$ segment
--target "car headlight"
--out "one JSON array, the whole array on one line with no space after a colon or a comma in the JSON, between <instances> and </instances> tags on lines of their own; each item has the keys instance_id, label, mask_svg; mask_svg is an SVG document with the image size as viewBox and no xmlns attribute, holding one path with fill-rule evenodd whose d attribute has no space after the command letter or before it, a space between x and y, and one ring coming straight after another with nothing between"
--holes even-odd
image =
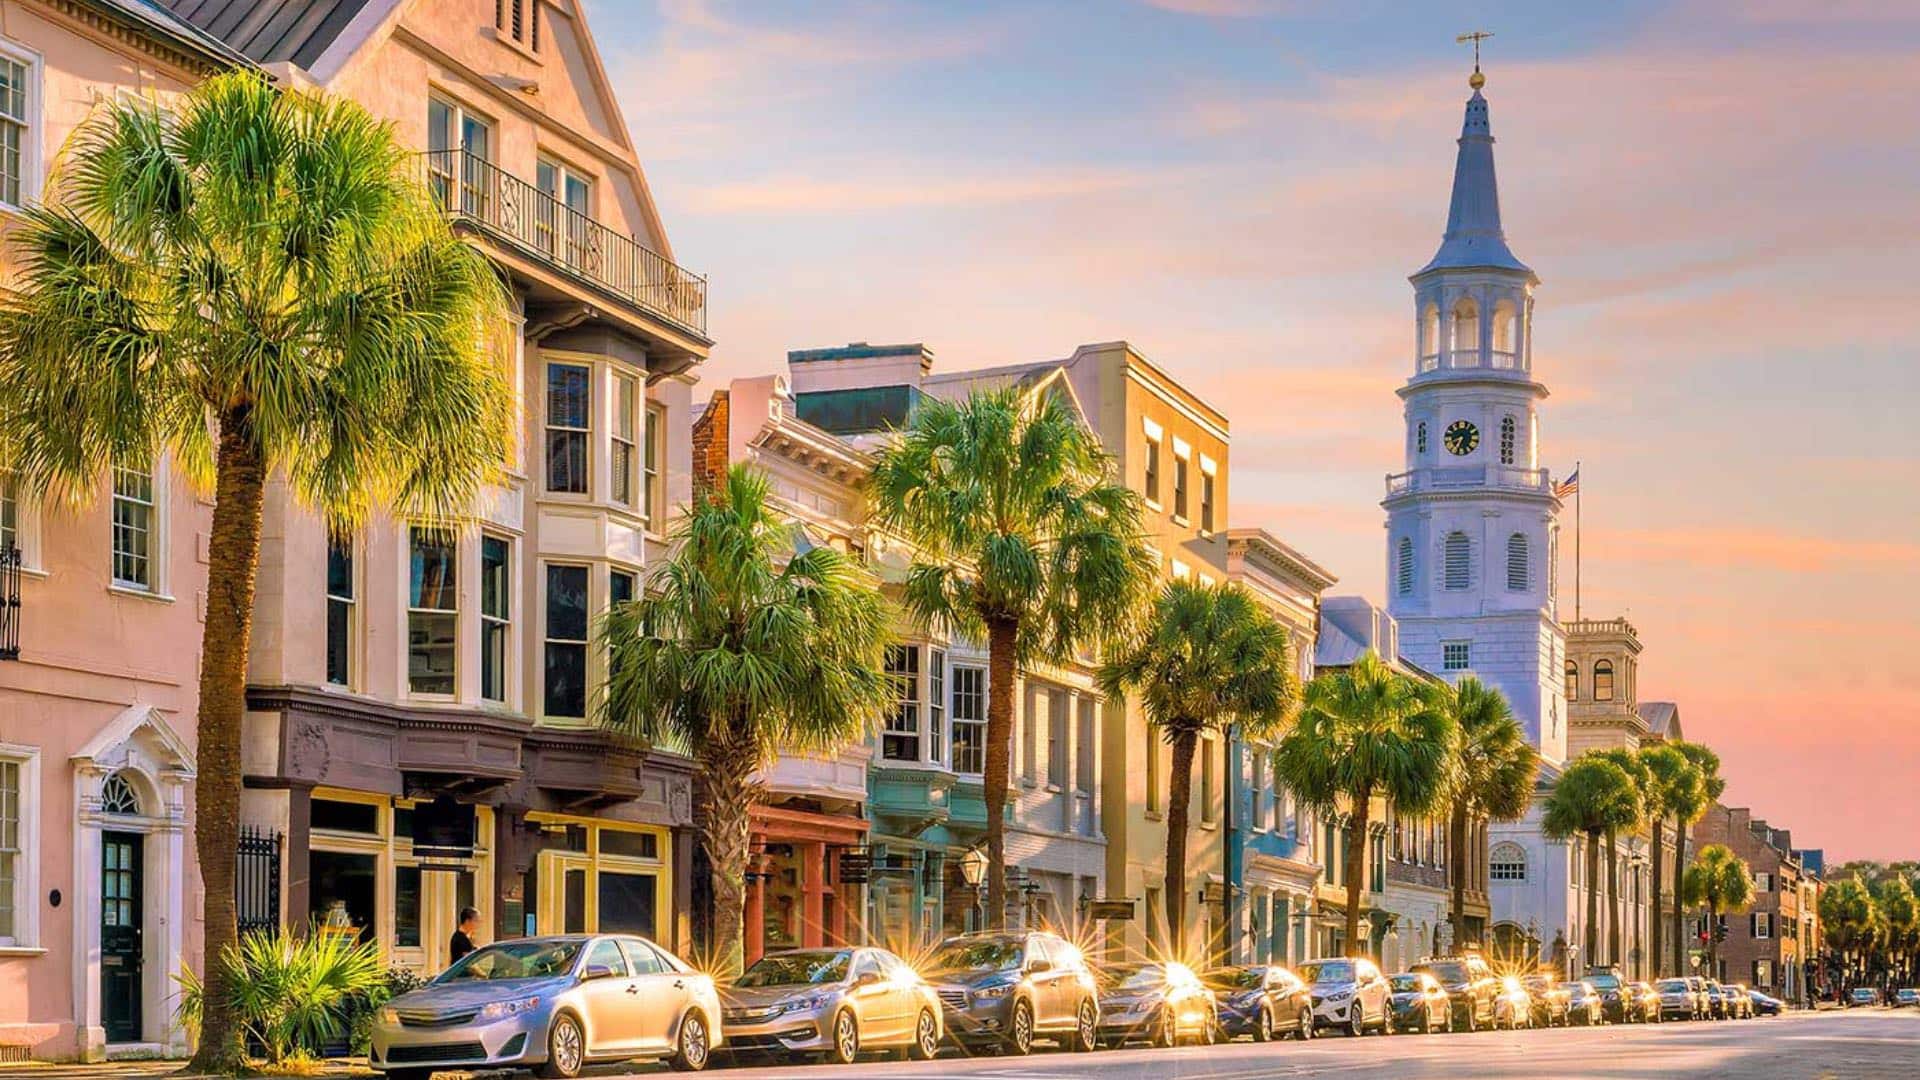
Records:
<instances>
[{"instance_id":1,"label":"car headlight","mask_svg":"<svg viewBox=\"0 0 1920 1080\"><path fill-rule=\"evenodd\" d=\"M998 984L978 987L972 991L972 997L980 999L995 999L1003 997L1012 991L1013 987L1011 984Z\"/></svg>"},{"instance_id":2,"label":"car headlight","mask_svg":"<svg viewBox=\"0 0 1920 1080\"><path fill-rule=\"evenodd\" d=\"M530 1011L539 1005L540 998L536 996L519 999L491 1002L484 1006L478 1014L478 1019L483 1022L503 1019Z\"/></svg>"},{"instance_id":3,"label":"car headlight","mask_svg":"<svg viewBox=\"0 0 1920 1080\"><path fill-rule=\"evenodd\" d=\"M776 1016L783 1013L803 1012L819 1008L827 1002L827 995L819 994L814 994L796 998L788 999L776 1005L773 1011Z\"/></svg>"},{"instance_id":4,"label":"car headlight","mask_svg":"<svg viewBox=\"0 0 1920 1080\"><path fill-rule=\"evenodd\" d=\"M382 1007L379 1011L378 1017L380 1022L386 1025L393 1026L398 1026L400 1022L397 1010L391 1007Z\"/></svg>"},{"instance_id":5,"label":"car headlight","mask_svg":"<svg viewBox=\"0 0 1920 1080\"><path fill-rule=\"evenodd\" d=\"M1231 1004L1237 1008L1245 1009L1253 1006L1258 1003L1262 995L1261 991L1247 991L1235 996L1231 999Z\"/></svg>"},{"instance_id":6,"label":"car headlight","mask_svg":"<svg viewBox=\"0 0 1920 1080\"><path fill-rule=\"evenodd\" d=\"M1331 990L1325 994L1325 1000L1330 1001L1342 1001L1352 996L1354 990L1350 988Z\"/></svg>"}]
</instances>

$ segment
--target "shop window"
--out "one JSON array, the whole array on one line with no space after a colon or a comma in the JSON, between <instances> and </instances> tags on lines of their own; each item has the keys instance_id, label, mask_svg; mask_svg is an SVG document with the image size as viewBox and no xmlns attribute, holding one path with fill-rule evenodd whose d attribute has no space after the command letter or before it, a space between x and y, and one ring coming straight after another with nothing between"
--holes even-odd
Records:
<instances>
[{"instance_id":1,"label":"shop window","mask_svg":"<svg viewBox=\"0 0 1920 1080\"><path fill-rule=\"evenodd\" d=\"M351 802L319 798L313 798L310 804L310 828L317 830L361 834L373 836L379 835L379 807L370 803Z\"/></svg>"},{"instance_id":2,"label":"shop window","mask_svg":"<svg viewBox=\"0 0 1920 1080\"><path fill-rule=\"evenodd\" d=\"M337 931L355 930L362 941L371 940L376 922L376 855L313 850L309 855L311 918L317 926Z\"/></svg>"},{"instance_id":3,"label":"shop window","mask_svg":"<svg viewBox=\"0 0 1920 1080\"><path fill-rule=\"evenodd\" d=\"M623 856L654 860L659 858L658 835L651 832L640 832L612 829L601 829L599 835L600 840L599 849L601 854Z\"/></svg>"},{"instance_id":4,"label":"shop window","mask_svg":"<svg viewBox=\"0 0 1920 1080\"><path fill-rule=\"evenodd\" d=\"M457 551L452 534L416 526L410 530L410 560L408 612L409 658L408 662L409 688L415 694L451 695L455 692L457 621Z\"/></svg>"},{"instance_id":5,"label":"shop window","mask_svg":"<svg viewBox=\"0 0 1920 1080\"><path fill-rule=\"evenodd\" d=\"M400 948L417 947L421 946L421 902L422 870L417 866L398 866L394 872L395 912L394 945Z\"/></svg>"},{"instance_id":6,"label":"shop window","mask_svg":"<svg viewBox=\"0 0 1920 1080\"><path fill-rule=\"evenodd\" d=\"M572 565L549 565L546 569L546 635L544 665L545 679L544 716L582 720L586 717L588 617L588 567Z\"/></svg>"},{"instance_id":7,"label":"shop window","mask_svg":"<svg viewBox=\"0 0 1920 1080\"><path fill-rule=\"evenodd\" d=\"M563 875L563 933L578 934L587 932L585 908L586 888L586 871L582 869L567 869Z\"/></svg>"},{"instance_id":8,"label":"shop window","mask_svg":"<svg viewBox=\"0 0 1920 1080\"><path fill-rule=\"evenodd\" d=\"M602 869L597 875L598 931L604 933L626 933L653 934L656 928L657 878L651 874L613 872Z\"/></svg>"},{"instance_id":9,"label":"shop window","mask_svg":"<svg viewBox=\"0 0 1920 1080\"><path fill-rule=\"evenodd\" d=\"M505 702L507 694L509 631L511 620L511 579L510 540L496 536L482 535L480 543L480 633L481 695L486 701Z\"/></svg>"}]
</instances>

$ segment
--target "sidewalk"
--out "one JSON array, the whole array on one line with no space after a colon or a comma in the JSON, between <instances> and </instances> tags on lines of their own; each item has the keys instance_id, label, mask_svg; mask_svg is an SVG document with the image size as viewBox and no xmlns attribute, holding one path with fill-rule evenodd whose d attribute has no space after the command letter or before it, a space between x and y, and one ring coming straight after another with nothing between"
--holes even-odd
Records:
<instances>
[{"instance_id":1,"label":"sidewalk","mask_svg":"<svg viewBox=\"0 0 1920 1080\"><path fill-rule=\"evenodd\" d=\"M142 1060L84 1064L35 1062L0 1064L0 1079L17 1077L21 1080L159 1080L213 1080L184 1072L185 1061ZM327 1059L312 1072L300 1074L296 1080L364 1080L377 1075L368 1067L364 1058ZM292 1074L276 1074L295 1080Z\"/></svg>"}]
</instances>

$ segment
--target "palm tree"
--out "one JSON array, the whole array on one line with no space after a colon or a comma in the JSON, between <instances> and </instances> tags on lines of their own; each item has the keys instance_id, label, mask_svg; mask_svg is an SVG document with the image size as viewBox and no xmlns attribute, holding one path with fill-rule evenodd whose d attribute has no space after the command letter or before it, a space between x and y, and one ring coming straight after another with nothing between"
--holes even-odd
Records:
<instances>
[{"instance_id":1,"label":"palm tree","mask_svg":"<svg viewBox=\"0 0 1920 1080\"><path fill-rule=\"evenodd\" d=\"M1682 897L1686 904L1707 908L1708 968L1714 978L1721 977L1718 965L1719 919L1722 913L1734 913L1746 909L1753 901L1753 882L1749 865L1724 844L1710 844L1703 848L1683 878Z\"/></svg>"},{"instance_id":2,"label":"palm tree","mask_svg":"<svg viewBox=\"0 0 1920 1080\"><path fill-rule=\"evenodd\" d=\"M1583 956L1587 964L1596 959L1599 884L1599 854L1603 836L1629 826L1640 817L1639 797L1631 776L1614 762L1588 754L1575 759L1560 776L1547 800L1542 827L1548 837L1563 841L1579 834L1586 838L1586 879L1588 891Z\"/></svg>"},{"instance_id":3,"label":"palm tree","mask_svg":"<svg viewBox=\"0 0 1920 1080\"><path fill-rule=\"evenodd\" d=\"M1849 990L1860 956L1872 942L1874 926L1878 917L1877 905L1868 887L1857 874L1832 880L1820 893L1817 908L1823 937L1827 945L1840 953L1842 974L1842 992Z\"/></svg>"},{"instance_id":4,"label":"palm tree","mask_svg":"<svg viewBox=\"0 0 1920 1080\"><path fill-rule=\"evenodd\" d=\"M487 261L451 233L391 128L355 105L236 72L202 83L171 106L106 99L73 136L48 186L49 205L24 211L12 239L23 256L22 273L0 307L0 414L8 415L10 465L22 487L39 496L83 503L115 463L149 463L164 453L193 484L213 494L198 694L195 844L202 882L205 955L216 958L236 946L234 871L241 783L240 736L265 485L274 476L342 536L363 526L377 507L442 525L464 518L485 484L498 478L511 436L512 392L499 359L506 318L505 294ZM206 964L206 1010L193 1071L228 1072L241 1062L226 969Z\"/></svg>"},{"instance_id":5,"label":"palm tree","mask_svg":"<svg viewBox=\"0 0 1920 1080\"><path fill-rule=\"evenodd\" d=\"M975 391L962 401L925 398L896 441L880 453L868 485L874 524L902 535L917 549L903 596L909 612L930 626L985 642L989 657L988 716L983 784L989 866L988 919L994 928L1005 925L1005 823L1016 678L1022 668L1036 661L1065 662L1080 650L1125 632L1157 567L1141 536L1141 498L1116 480L1110 458L1070 406L1055 395L1010 388Z\"/></svg>"},{"instance_id":6,"label":"palm tree","mask_svg":"<svg viewBox=\"0 0 1920 1080\"><path fill-rule=\"evenodd\" d=\"M1371 798L1380 797L1412 816L1434 811L1447 799L1450 763L1456 733L1453 721L1433 692L1392 669L1370 649L1345 669L1321 675L1307 685L1299 721L1280 740L1274 752L1274 772L1304 804L1326 818L1338 814L1343 803L1349 808L1350 826L1345 845L1346 889L1345 940L1350 951L1361 947L1360 916L1368 880L1365 866Z\"/></svg>"},{"instance_id":7,"label":"palm tree","mask_svg":"<svg viewBox=\"0 0 1920 1080\"><path fill-rule=\"evenodd\" d=\"M1291 717L1301 696L1286 629L1242 587L1230 584L1208 585L1173 580L1161 590L1140 636L1113 651L1099 673L1100 689L1114 700L1137 691L1146 720L1172 748L1166 845L1165 888L1168 924L1177 931L1184 926L1188 825L1192 767L1197 743L1204 732L1236 733L1251 740L1271 739Z\"/></svg>"},{"instance_id":8,"label":"palm tree","mask_svg":"<svg viewBox=\"0 0 1920 1080\"><path fill-rule=\"evenodd\" d=\"M1458 732L1452 759L1449 847L1454 854L1452 881L1451 918L1455 947L1466 945L1465 906L1467 831L1474 820L1516 821L1524 816L1530 804L1538 770L1538 753L1526 737L1503 694L1468 674L1455 686L1442 689L1442 701Z\"/></svg>"},{"instance_id":9,"label":"palm tree","mask_svg":"<svg viewBox=\"0 0 1920 1080\"><path fill-rule=\"evenodd\" d=\"M738 974L743 960L742 929L751 809L764 793L759 776L779 751L830 753L870 732L889 697L883 662L892 617L876 583L849 558L824 545L796 551L791 521L767 503L768 481L761 472L735 464L716 488L703 494L673 529L674 555L650 572L640 596L609 611L600 629L611 672L599 713L605 726L645 740L685 748L692 758L702 791L701 829L710 861L715 912L712 946L722 975Z\"/></svg>"},{"instance_id":10,"label":"palm tree","mask_svg":"<svg viewBox=\"0 0 1920 1080\"><path fill-rule=\"evenodd\" d=\"M1637 831L1649 817L1645 807L1652 776L1641 762L1636 752L1621 746L1590 751L1592 755L1611 761L1621 767L1633 781L1641 814L1634 822L1622 827L1628 831ZM1608 884L1614 895L1609 897L1608 914L1609 929L1608 962L1617 964L1621 961L1620 902L1619 889L1620 879L1617 872L1618 833L1610 832L1605 837Z\"/></svg>"},{"instance_id":11,"label":"palm tree","mask_svg":"<svg viewBox=\"0 0 1920 1080\"><path fill-rule=\"evenodd\" d=\"M1914 950L1920 943L1920 904L1909 881L1901 874L1892 874L1878 890L1876 901L1884 916L1887 930L1887 967L1898 976L1905 977L1911 969Z\"/></svg>"},{"instance_id":12,"label":"palm tree","mask_svg":"<svg viewBox=\"0 0 1920 1080\"><path fill-rule=\"evenodd\" d=\"M1665 926L1660 908L1664 877L1664 824L1667 818L1697 813L1693 808L1704 805L1703 778L1687 757L1672 745L1661 743L1642 747L1639 752L1640 761L1648 776L1644 810L1652 830L1651 866L1652 910L1650 917L1650 945L1656 977L1660 974L1663 963L1663 937Z\"/></svg>"},{"instance_id":13,"label":"palm tree","mask_svg":"<svg viewBox=\"0 0 1920 1080\"><path fill-rule=\"evenodd\" d=\"M1700 819L1719 799L1725 788L1725 780L1719 775L1720 759L1714 751L1702 744L1681 741L1672 744L1691 762L1699 777L1697 802L1681 801L1674 806L1677 828L1676 848L1674 854L1676 893L1685 878L1689 826ZM1687 971L1683 905L1676 902L1671 924L1673 929L1674 971L1678 973Z\"/></svg>"}]
</instances>

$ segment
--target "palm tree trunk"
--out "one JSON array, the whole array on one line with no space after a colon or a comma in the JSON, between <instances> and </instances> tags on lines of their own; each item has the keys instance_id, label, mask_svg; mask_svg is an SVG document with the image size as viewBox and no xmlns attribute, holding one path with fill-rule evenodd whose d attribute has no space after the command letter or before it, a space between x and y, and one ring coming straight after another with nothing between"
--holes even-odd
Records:
<instances>
[{"instance_id":1,"label":"palm tree trunk","mask_svg":"<svg viewBox=\"0 0 1920 1080\"><path fill-rule=\"evenodd\" d=\"M1589 966L1594 964L1598 942L1598 933L1599 859L1601 838L1598 832L1589 832L1586 856L1587 905L1584 941L1583 964Z\"/></svg>"},{"instance_id":2,"label":"palm tree trunk","mask_svg":"<svg viewBox=\"0 0 1920 1080\"><path fill-rule=\"evenodd\" d=\"M1370 799L1363 794L1352 798L1353 805L1350 817L1350 827L1345 846L1345 859L1347 902L1345 917L1345 942L1347 955L1369 955L1359 930L1360 920L1367 882L1366 854L1369 823Z\"/></svg>"},{"instance_id":3,"label":"palm tree trunk","mask_svg":"<svg viewBox=\"0 0 1920 1080\"><path fill-rule=\"evenodd\" d=\"M1687 845L1687 823L1676 816L1677 831L1674 858L1674 869L1673 886L1675 897L1674 911L1672 915L1674 975L1681 976L1687 975L1684 907L1679 898L1685 871L1685 853Z\"/></svg>"},{"instance_id":4,"label":"palm tree trunk","mask_svg":"<svg viewBox=\"0 0 1920 1080\"><path fill-rule=\"evenodd\" d=\"M1609 937L1608 950L1608 963L1619 964L1621 955L1619 878L1617 872L1617 840L1611 832L1606 837Z\"/></svg>"},{"instance_id":5,"label":"palm tree trunk","mask_svg":"<svg viewBox=\"0 0 1920 1080\"><path fill-rule=\"evenodd\" d=\"M1452 880L1451 913L1454 952L1458 954L1467 945L1464 905L1468 869L1467 846L1468 816L1464 802L1456 801L1453 807L1449 828L1449 867Z\"/></svg>"},{"instance_id":6,"label":"palm tree trunk","mask_svg":"<svg viewBox=\"0 0 1920 1080\"><path fill-rule=\"evenodd\" d=\"M1197 741L1197 731L1183 727L1176 733L1172 745L1172 757L1166 829L1165 867L1164 882L1169 933L1169 954L1190 962L1192 958L1185 955L1188 938L1186 922L1186 853L1191 795L1191 776Z\"/></svg>"},{"instance_id":7,"label":"palm tree trunk","mask_svg":"<svg viewBox=\"0 0 1920 1080\"><path fill-rule=\"evenodd\" d=\"M1662 863L1663 825L1659 815L1654 815L1652 821L1651 876L1651 890L1652 896L1649 922L1650 940L1651 976L1656 979L1662 976L1662 955L1663 933L1661 903L1663 870Z\"/></svg>"},{"instance_id":8,"label":"palm tree trunk","mask_svg":"<svg viewBox=\"0 0 1920 1080\"><path fill-rule=\"evenodd\" d=\"M983 784L986 824L988 888L987 899L987 927L994 929L1004 928L1006 915L1005 851L1005 813L1010 777L1014 693L1017 676L1016 661L1017 623L1011 620L994 620L988 622L989 686L986 763Z\"/></svg>"},{"instance_id":9,"label":"palm tree trunk","mask_svg":"<svg viewBox=\"0 0 1920 1080\"><path fill-rule=\"evenodd\" d=\"M242 775L240 742L266 470L251 440L246 409L233 409L220 417L214 510L209 538L207 600L200 666L196 752L198 773L195 784L195 844L203 888L203 954L204 1005L199 1044L188 1071L202 1073L235 1073L244 1064L237 1019L225 1006L230 994L228 973L219 958L237 942L235 879Z\"/></svg>"},{"instance_id":10,"label":"palm tree trunk","mask_svg":"<svg viewBox=\"0 0 1920 1080\"><path fill-rule=\"evenodd\" d=\"M762 764L746 733L752 727L738 722L725 731L715 731L698 750L696 761L702 798L701 831L710 864L713 920L709 945L717 979L730 980L744 968L744 906L751 839L751 809L763 792L757 777Z\"/></svg>"}]
</instances>

